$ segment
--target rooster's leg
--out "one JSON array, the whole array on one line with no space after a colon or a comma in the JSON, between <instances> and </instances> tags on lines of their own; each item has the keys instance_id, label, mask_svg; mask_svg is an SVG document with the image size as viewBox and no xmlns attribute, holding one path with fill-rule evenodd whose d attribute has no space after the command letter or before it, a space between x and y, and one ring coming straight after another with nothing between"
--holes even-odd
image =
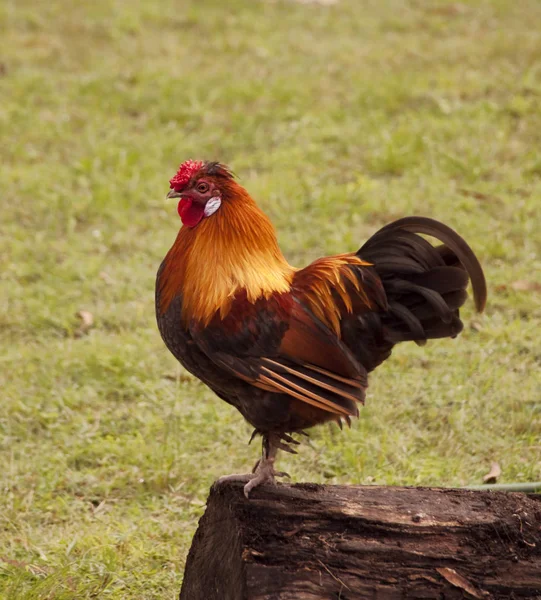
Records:
<instances>
[{"instance_id":1,"label":"rooster's leg","mask_svg":"<svg viewBox=\"0 0 541 600\"><path fill-rule=\"evenodd\" d=\"M225 482L246 482L244 489L244 493L247 499L252 489L264 484L276 485L275 477L289 477L288 473L278 472L274 469L274 464L278 448L292 453L296 452L280 440L284 437L278 434L263 434L262 456L255 466L252 473L246 474L236 474L220 477L217 481L218 485Z\"/></svg>"}]
</instances>

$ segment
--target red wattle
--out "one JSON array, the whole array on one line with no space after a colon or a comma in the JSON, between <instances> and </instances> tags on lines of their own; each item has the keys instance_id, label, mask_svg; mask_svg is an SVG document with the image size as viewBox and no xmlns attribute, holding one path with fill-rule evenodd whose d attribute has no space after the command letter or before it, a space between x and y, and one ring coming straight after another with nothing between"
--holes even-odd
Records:
<instances>
[{"instance_id":1,"label":"red wattle","mask_svg":"<svg viewBox=\"0 0 541 600\"><path fill-rule=\"evenodd\" d=\"M204 207L196 203L195 204L191 198L182 198L178 204L177 210L183 224L188 227L195 227L202 219L204 215Z\"/></svg>"}]
</instances>

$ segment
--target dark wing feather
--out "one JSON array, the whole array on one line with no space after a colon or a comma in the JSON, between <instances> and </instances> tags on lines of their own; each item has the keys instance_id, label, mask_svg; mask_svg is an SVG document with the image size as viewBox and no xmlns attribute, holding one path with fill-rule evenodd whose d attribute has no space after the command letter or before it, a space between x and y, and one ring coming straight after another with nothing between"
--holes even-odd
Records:
<instances>
[{"instance_id":1,"label":"dark wing feather","mask_svg":"<svg viewBox=\"0 0 541 600\"><path fill-rule=\"evenodd\" d=\"M278 294L267 300L262 299L253 304L243 302L242 298L233 301L230 312L224 320L216 320L205 328L191 327L191 334L195 344L220 368L260 389L289 396L337 416L353 416L358 414L356 403L363 401L366 385L366 371L355 359L347 347L300 303L289 294Z\"/></svg>"}]
</instances>

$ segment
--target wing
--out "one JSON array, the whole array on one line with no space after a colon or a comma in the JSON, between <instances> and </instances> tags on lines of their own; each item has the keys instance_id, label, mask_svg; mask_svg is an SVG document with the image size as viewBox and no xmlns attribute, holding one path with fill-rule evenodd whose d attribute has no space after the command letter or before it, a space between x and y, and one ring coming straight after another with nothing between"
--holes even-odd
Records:
<instances>
[{"instance_id":1,"label":"wing","mask_svg":"<svg viewBox=\"0 0 541 600\"><path fill-rule=\"evenodd\" d=\"M357 416L357 402L363 402L367 384L366 371L336 335L293 293L274 295L267 299L263 298L252 304L241 294L235 297L229 314L222 320L217 317L206 327L200 328L194 323L190 329L193 340L217 366L258 388L277 394L284 394L339 417Z\"/></svg>"}]
</instances>

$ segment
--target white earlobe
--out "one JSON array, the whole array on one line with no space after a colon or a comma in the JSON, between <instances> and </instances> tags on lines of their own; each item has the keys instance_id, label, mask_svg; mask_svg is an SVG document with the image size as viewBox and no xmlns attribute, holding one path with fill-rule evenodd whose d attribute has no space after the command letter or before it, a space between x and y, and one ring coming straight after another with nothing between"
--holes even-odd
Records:
<instances>
[{"instance_id":1,"label":"white earlobe","mask_svg":"<svg viewBox=\"0 0 541 600\"><path fill-rule=\"evenodd\" d=\"M207 217L211 216L213 214L218 210L221 205L221 199L218 197L212 197L206 204L204 210L204 216Z\"/></svg>"}]
</instances>

